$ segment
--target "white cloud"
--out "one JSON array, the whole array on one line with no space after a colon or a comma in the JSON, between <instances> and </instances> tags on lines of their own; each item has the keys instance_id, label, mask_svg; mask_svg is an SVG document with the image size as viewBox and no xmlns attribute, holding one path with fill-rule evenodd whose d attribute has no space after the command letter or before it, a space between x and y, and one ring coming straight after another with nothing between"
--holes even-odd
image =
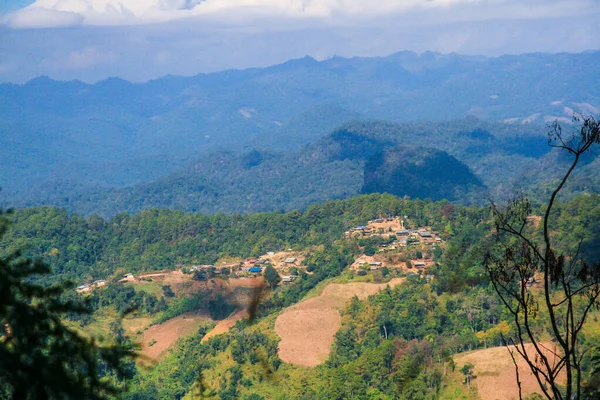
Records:
<instances>
[{"instance_id":1,"label":"white cloud","mask_svg":"<svg viewBox=\"0 0 600 400\"><path fill-rule=\"evenodd\" d=\"M0 24L0 60L11 68L0 68L0 81L23 82L41 74L60 79L81 79L89 82L116 75L134 81L143 81L167 74L188 75L234 68L262 67L309 55L323 60L337 54L345 57L386 55L400 50L454 52L465 54L499 55L509 53L580 51L600 48L600 26L597 22L600 15L600 0L448 0L442 1L408 0L64 0L40 0L10 17L8 26ZM64 26L57 29L10 29L16 27ZM33 18L32 12L48 13Z\"/></svg>"},{"instance_id":2,"label":"white cloud","mask_svg":"<svg viewBox=\"0 0 600 400\"><path fill-rule=\"evenodd\" d=\"M163 22L192 17L204 18L204 21L241 22L269 17L284 19L326 19L330 22L342 23L391 16L413 12L432 12L444 13L449 11L454 19L525 18L546 18L579 14L593 8L598 9L598 0L529 0L525 2L521 0L325 0L37 0L35 3L6 17L5 22L12 27L53 27L79 24L100 26L105 25L136 25Z\"/></svg>"},{"instance_id":3,"label":"white cloud","mask_svg":"<svg viewBox=\"0 0 600 400\"><path fill-rule=\"evenodd\" d=\"M197 16L213 16L233 18L244 16L280 16L298 18L345 16L368 16L381 15L413 9L423 9L442 8L458 4L481 3L497 3L503 0L381 0L377 1L351 0L37 0L35 3L8 16L7 21L11 27L52 27L80 23L88 25L129 25L161 22Z\"/></svg>"},{"instance_id":4,"label":"white cloud","mask_svg":"<svg viewBox=\"0 0 600 400\"><path fill-rule=\"evenodd\" d=\"M74 26L82 23L84 19L83 15L79 13L54 9L42 8L26 8L8 16L6 22L10 27L19 28L57 27Z\"/></svg>"}]
</instances>

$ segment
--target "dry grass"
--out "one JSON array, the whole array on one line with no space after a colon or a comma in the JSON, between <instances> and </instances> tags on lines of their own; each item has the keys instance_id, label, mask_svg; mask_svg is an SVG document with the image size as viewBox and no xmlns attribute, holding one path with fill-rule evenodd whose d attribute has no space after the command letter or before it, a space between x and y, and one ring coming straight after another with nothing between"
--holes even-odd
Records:
<instances>
[{"instance_id":1,"label":"dry grass","mask_svg":"<svg viewBox=\"0 0 600 400\"><path fill-rule=\"evenodd\" d=\"M201 325L211 321L209 318L190 313L170 319L164 323L151 326L140 336L141 340L141 353L143 357L152 360L157 361L166 355L167 350L180 338L192 334L197 331ZM149 345L154 342L152 346Z\"/></svg>"},{"instance_id":2,"label":"dry grass","mask_svg":"<svg viewBox=\"0 0 600 400\"><path fill-rule=\"evenodd\" d=\"M366 225L370 228L376 233L381 229L383 229L385 235L391 234L395 234L397 230L403 229L401 222L401 217L397 217L390 221L386 221L378 223L374 222L370 222ZM391 227L391 232L389 231Z\"/></svg>"},{"instance_id":3,"label":"dry grass","mask_svg":"<svg viewBox=\"0 0 600 400\"><path fill-rule=\"evenodd\" d=\"M208 288L225 293L233 292L241 310L233 314L225 320L219 321L215 328L205 336L204 341L219 334L227 332L238 320L243 318L247 315L245 310L250 292L244 293L243 288L254 288L262 285L264 281L262 277L254 278L232 279L229 284L225 281L218 279L206 282L194 281L191 275L176 271L165 273L151 273L152 282L136 281L138 285L153 284L160 286L166 284L170 285L177 295L184 295ZM138 336L141 346L142 358L152 362L160 360L171 346L180 338L196 332L200 326L212 320L207 317L192 313L188 313L168 320L163 323L151 326L145 330L143 334ZM124 326L132 335L148 326L150 319L138 318L124 321ZM149 277L148 273L143 277Z\"/></svg>"},{"instance_id":4,"label":"dry grass","mask_svg":"<svg viewBox=\"0 0 600 400\"><path fill-rule=\"evenodd\" d=\"M346 284L333 283L326 286L320 295L301 302L285 310L277 319L275 323L275 331L282 339L279 343L279 357L286 362L303 366L316 366L325 361L329 355L335 334L340 329L340 314L338 309L344 306L348 300L355 296L362 299L376 293L388 285L392 287L403 282L403 278L396 278L387 283L381 284L355 282Z\"/></svg>"},{"instance_id":5,"label":"dry grass","mask_svg":"<svg viewBox=\"0 0 600 400\"><path fill-rule=\"evenodd\" d=\"M258 277L254 278L249 278L229 279L229 289L234 291L234 297L239 307L237 311L225 319L218 322L216 326L209 332L205 336L201 341L204 342L217 335L225 333L234 326L236 322L247 317L248 315L247 308L251 297L252 291L244 291L239 289L248 288L258 288L264 285L264 277Z\"/></svg>"},{"instance_id":6,"label":"dry grass","mask_svg":"<svg viewBox=\"0 0 600 400\"><path fill-rule=\"evenodd\" d=\"M212 330L206 334L202 340L202 342L206 342L213 337L227 332L234 326L236 322L248 316L247 310L243 309L232 314L227 318L218 322L216 326Z\"/></svg>"},{"instance_id":7,"label":"dry grass","mask_svg":"<svg viewBox=\"0 0 600 400\"><path fill-rule=\"evenodd\" d=\"M146 327L150 326L152 322L152 318L148 317L141 317L137 318L127 318L122 320L122 324L128 335L133 336L137 335L137 331L143 331Z\"/></svg>"},{"instance_id":8,"label":"dry grass","mask_svg":"<svg viewBox=\"0 0 600 400\"><path fill-rule=\"evenodd\" d=\"M229 279L228 284L230 288L243 287L252 288L259 287L264 285L264 278L262 277L247 278L241 277L243 278L233 278Z\"/></svg>"},{"instance_id":9,"label":"dry grass","mask_svg":"<svg viewBox=\"0 0 600 400\"><path fill-rule=\"evenodd\" d=\"M476 377L472 382L476 386L479 396L483 400L501 400L518 399L518 390L515 367L506 347L495 347L459 354L454 357L457 367L457 371L467 363L474 364L473 372ZM523 397L534 393L542 393L534 376L530 371L525 361L519 356L515 354L517 358L519 367L519 374L522 385ZM530 344L528 347L528 353L532 348ZM548 346L554 346L551 344L545 344ZM551 357L549 351L547 356Z\"/></svg>"}]
</instances>

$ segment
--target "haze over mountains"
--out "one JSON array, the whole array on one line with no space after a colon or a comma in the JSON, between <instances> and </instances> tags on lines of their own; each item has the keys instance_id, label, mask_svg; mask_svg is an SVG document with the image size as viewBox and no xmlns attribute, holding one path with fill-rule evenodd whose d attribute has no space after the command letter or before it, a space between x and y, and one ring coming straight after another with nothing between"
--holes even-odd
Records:
<instances>
[{"instance_id":1,"label":"haze over mountains","mask_svg":"<svg viewBox=\"0 0 600 400\"><path fill-rule=\"evenodd\" d=\"M404 193L416 197L448 198L469 203L482 196L481 189L498 189L532 168L549 150L544 146L546 125L555 119L567 124L574 113L599 113L600 93L596 78L600 76L600 51L575 54L529 54L492 58L451 54L400 52L387 57L346 59L338 57L319 62L309 57L266 68L203 74L188 78L169 76L138 85L114 77L91 85L76 81L60 82L42 76L23 85L0 84L0 131L4 145L0 148L2 196L8 205L56 204L87 213L112 214L147 206L177 207L192 210L236 212L305 207L309 202L349 196L365 191L390 191L403 196L402 187L390 187L379 178L383 171L406 176L401 168L419 165L425 159L439 171L450 162L460 190ZM350 156L331 155L331 149L340 148L341 132L350 132L360 149L370 142L374 149ZM432 189L439 178L428 170L417 176L429 177ZM402 124L362 123L356 121L383 120ZM258 193L255 198L239 199L243 192ZM134 193L144 193L142 202ZM304 187L300 193L289 188ZM222 201L228 196L239 201Z\"/></svg>"}]
</instances>

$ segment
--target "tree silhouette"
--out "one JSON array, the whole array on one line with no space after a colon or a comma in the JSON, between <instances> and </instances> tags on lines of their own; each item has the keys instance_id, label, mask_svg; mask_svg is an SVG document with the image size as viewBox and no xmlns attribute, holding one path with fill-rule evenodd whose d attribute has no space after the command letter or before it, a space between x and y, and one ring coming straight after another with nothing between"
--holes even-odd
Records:
<instances>
[{"instance_id":1,"label":"tree silhouette","mask_svg":"<svg viewBox=\"0 0 600 400\"><path fill-rule=\"evenodd\" d=\"M60 300L61 293L72 285L68 283L50 286L33 283L32 279L37 275L50 273L50 268L41 261L33 261L23 257L19 251L5 256L0 256L0 398L23 399L103 399L119 393L120 389L109 380L102 377L110 372L122 377L126 372L126 359L134 356L133 352L122 344L102 346L95 340L83 336L64 325L62 317L69 313L89 313L85 304ZM0 210L0 239L8 228L7 212Z\"/></svg>"},{"instance_id":2,"label":"tree silhouette","mask_svg":"<svg viewBox=\"0 0 600 400\"><path fill-rule=\"evenodd\" d=\"M534 233L535 223L530 217L532 208L526 196L520 195L504 207L492 205L495 221L497 247L486 255L485 264L495 290L513 318L516 337L507 339L507 346L517 370L517 382L520 390L519 372L515 352L524 359L535 377L546 399L580 399L582 384L582 359L585 351L580 347L580 334L590 310L597 306L600 293L600 264L590 265L583 260L580 254L581 244L568 252L560 253L553 244L551 236L551 225L555 217L552 212L558 196L584 154L595 144L600 143L600 123L594 117L574 117L580 129L570 137L565 137L561 126L555 121L549 134L549 145L567 152L572 156L571 164L550 196L543 217L542 239L538 240ZM538 321L550 323L549 332L553 345L549 346L535 326ZM537 295L533 285L537 273L541 273L543 286L541 295ZM561 375L566 378L563 385Z\"/></svg>"}]
</instances>

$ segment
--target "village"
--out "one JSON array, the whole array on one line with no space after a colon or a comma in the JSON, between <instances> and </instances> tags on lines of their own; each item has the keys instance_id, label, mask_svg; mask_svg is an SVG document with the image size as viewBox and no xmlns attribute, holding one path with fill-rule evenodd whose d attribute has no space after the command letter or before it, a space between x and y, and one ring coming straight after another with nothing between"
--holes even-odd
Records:
<instances>
[{"instance_id":1,"label":"village","mask_svg":"<svg viewBox=\"0 0 600 400\"><path fill-rule=\"evenodd\" d=\"M409 229L405 228L406 215L405 217L383 218L369 221L367 225L359 226L345 232L345 237L356 239L363 249L364 254L358 257L350 267L358 275L367 275L369 271L385 270L387 272L405 273L408 277L422 276L429 280L435 277L431 274L424 274L428 267L435 265L433 258L436 252L440 252L443 245L443 240L438 232L432 232L426 227L420 227L416 229Z\"/></svg>"},{"instance_id":2,"label":"village","mask_svg":"<svg viewBox=\"0 0 600 400\"><path fill-rule=\"evenodd\" d=\"M364 276L377 271L386 275L392 271L396 276L421 277L430 280L434 278L433 274L426 273L427 268L435 264L433 259L436 251L440 252L443 241L438 232L432 232L426 226L415 229L405 229L405 218L397 217L371 220L365 225L355 227L345 232L344 236L348 240L355 240L364 252L348 268L358 276ZM288 249L277 252L270 251L256 258L223 261L215 264L194 264L190 265L176 264L176 271L164 271L146 272L135 276L131 273L124 274L117 282L124 283L146 282L156 278L160 279L176 273L182 279L205 281L217 278L232 281L238 279L256 278L263 275L267 267L273 267L280 277L281 284L286 285L292 284L302 273L311 274L304 263L305 253ZM78 293L87 293L106 285L106 280L97 280L92 283L82 285L76 288Z\"/></svg>"}]
</instances>

